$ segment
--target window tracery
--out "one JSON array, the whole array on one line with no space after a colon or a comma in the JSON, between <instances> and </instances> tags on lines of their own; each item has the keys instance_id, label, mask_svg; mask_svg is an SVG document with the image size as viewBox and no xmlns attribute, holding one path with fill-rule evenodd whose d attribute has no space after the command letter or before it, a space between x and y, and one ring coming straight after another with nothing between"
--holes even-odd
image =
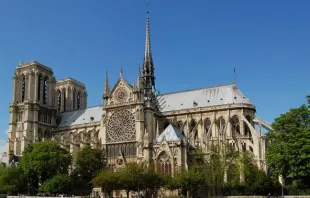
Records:
<instances>
[{"instance_id":1,"label":"window tracery","mask_svg":"<svg viewBox=\"0 0 310 198\"><path fill-rule=\"evenodd\" d=\"M126 110L121 110L114 112L108 120L107 132L108 136L108 141L113 142L126 141L130 141L135 140L136 136L135 125L135 120L134 116L130 111Z\"/></svg>"},{"instance_id":2,"label":"window tracery","mask_svg":"<svg viewBox=\"0 0 310 198\"><path fill-rule=\"evenodd\" d=\"M49 78L45 77L43 83L43 104L46 104L47 103L47 99L48 93L47 94L48 90L47 92L48 86L48 79Z\"/></svg>"},{"instance_id":3,"label":"window tracery","mask_svg":"<svg viewBox=\"0 0 310 198\"><path fill-rule=\"evenodd\" d=\"M232 134L231 135L233 136L240 135L240 125L239 118L237 116L233 116L231 120L231 125L232 123L231 127L232 125L232 131L231 129Z\"/></svg>"},{"instance_id":4,"label":"window tracery","mask_svg":"<svg viewBox=\"0 0 310 198\"><path fill-rule=\"evenodd\" d=\"M157 163L157 170L163 174L168 175L170 175L172 172L172 165L171 160L168 154L165 151L161 153L158 158Z\"/></svg>"}]
</instances>

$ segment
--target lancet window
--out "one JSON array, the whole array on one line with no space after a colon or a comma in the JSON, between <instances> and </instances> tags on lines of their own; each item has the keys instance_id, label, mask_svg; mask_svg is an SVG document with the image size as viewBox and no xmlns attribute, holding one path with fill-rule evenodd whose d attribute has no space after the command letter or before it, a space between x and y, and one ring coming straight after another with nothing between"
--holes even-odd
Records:
<instances>
[{"instance_id":1,"label":"lancet window","mask_svg":"<svg viewBox=\"0 0 310 198\"><path fill-rule=\"evenodd\" d=\"M49 78L45 77L43 83L43 104L46 104L47 103L48 89L48 79Z\"/></svg>"},{"instance_id":2,"label":"lancet window","mask_svg":"<svg viewBox=\"0 0 310 198\"><path fill-rule=\"evenodd\" d=\"M76 106L76 96L77 98L76 93L76 89L73 89L73 98L72 96L73 100L73 110L75 110Z\"/></svg>"},{"instance_id":3,"label":"lancet window","mask_svg":"<svg viewBox=\"0 0 310 198\"><path fill-rule=\"evenodd\" d=\"M26 79L24 75L22 77L22 102L24 102L26 89Z\"/></svg>"},{"instance_id":4,"label":"lancet window","mask_svg":"<svg viewBox=\"0 0 310 198\"><path fill-rule=\"evenodd\" d=\"M132 157L136 156L136 148L135 143L124 143L122 144L115 144L107 145L106 154L108 158L114 158L118 156L119 156L120 152L123 156L128 157Z\"/></svg>"},{"instance_id":5,"label":"lancet window","mask_svg":"<svg viewBox=\"0 0 310 198\"><path fill-rule=\"evenodd\" d=\"M161 173L166 175L170 175L172 172L172 164L171 160L169 156L166 152L162 152L159 156L157 162L157 170Z\"/></svg>"},{"instance_id":6,"label":"lancet window","mask_svg":"<svg viewBox=\"0 0 310 198\"><path fill-rule=\"evenodd\" d=\"M224 132L226 123L224 118L222 117L220 117L218 121L218 127L219 135L224 135Z\"/></svg>"},{"instance_id":7,"label":"lancet window","mask_svg":"<svg viewBox=\"0 0 310 198\"><path fill-rule=\"evenodd\" d=\"M80 92L78 92L77 95L77 109L80 109L80 104L81 100L80 96Z\"/></svg>"},{"instance_id":8,"label":"lancet window","mask_svg":"<svg viewBox=\"0 0 310 198\"><path fill-rule=\"evenodd\" d=\"M239 118L237 116L233 116L231 120L231 126L232 128L231 133L232 133L231 135L233 136L240 135L240 125Z\"/></svg>"},{"instance_id":9,"label":"lancet window","mask_svg":"<svg viewBox=\"0 0 310 198\"><path fill-rule=\"evenodd\" d=\"M61 110L61 103L62 103L61 99L61 95L62 95L60 90L57 90L57 98L58 112L62 111Z\"/></svg>"}]
</instances>

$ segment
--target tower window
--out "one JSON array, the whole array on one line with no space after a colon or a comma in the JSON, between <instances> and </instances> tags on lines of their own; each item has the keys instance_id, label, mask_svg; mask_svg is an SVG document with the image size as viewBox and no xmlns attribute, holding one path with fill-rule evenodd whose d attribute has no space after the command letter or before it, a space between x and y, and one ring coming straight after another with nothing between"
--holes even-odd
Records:
<instances>
[{"instance_id":1,"label":"tower window","mask_svg":"<svg viewBox=\"0 0 310 198\"><path fill-rule=\"evenodd\" d=\"M47 103L47 99L48 93L47 95L48 90L47 92L48 85L48 81L47 83L48 79L46 76L44 79L43 87L44 85L43 90L43 104L46 104Z\"/></svg>"},{"instance_id":2,"label":"tower window","mask_svg":"<svg viewBox=\"0 0 310 198\"><path fill-rule=\"evenodd\" d=\"M77 97L77 109L80 109L80 92L78 92Z\"/></svg>"},{"instance_id":3,"label":"tower window","mask_svg":"<svg viewBox=\"0 0 310 198\"><path fill-rule=\"evenodd\" d=\"M22 102L24 102L25 97L26 85L26 84L25 80L26 82L25 77L23 74L22 83Z\"/></svg>"},{"instance_id":4,"label":"tower window","mask_svg":"<svg viewBox=\"0 0 310 198\"><path fill-rule=\"evenodd\" d=\"M41 96L40 98L41 90L41 83L42 77L40 74L38 77L38 81L37 84L38 82L37 93L37 100L40 101Z\"/></svg>"},{"instance_id":5,"label":"tower window","mask_svg":"<svg viewBox=\"0 0 310 198\"><path fill-rule=\"evenodd\" d=\"M57 98L58 96L57 100L58 106L58 112L60 112L61 108L61 94L60 90L56 91L58 92Z\"/></svg>"}]
</instances>

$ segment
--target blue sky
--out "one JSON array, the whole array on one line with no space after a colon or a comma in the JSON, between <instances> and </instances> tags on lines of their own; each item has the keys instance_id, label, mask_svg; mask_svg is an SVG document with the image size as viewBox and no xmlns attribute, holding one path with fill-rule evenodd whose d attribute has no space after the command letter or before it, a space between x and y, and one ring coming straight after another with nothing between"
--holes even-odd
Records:
<instances>
[{"instance_id":1,"label":"blue sky","mask_svg":"<svg viewBox=\"0 0 310 198\"><path fill-rule=\"evenodd\" d=\"M258 1L240 0L149 0L152 49L155 66L157 88L161 93L231 83L233 79L233 68L236 69L238 87L257 106L257 117L270 123L282 113L305 102L305 96L309 94L310 50L310 28L309 24L310 14L310 1L306 0L262 0ZM122 64L125 78L130 82L135 81L138 67L142 65L145 36L145 16L146 0L55 0L51 1L33 0L0 1L0 86L2 93L0 100L0 139L6 139L9 116L8 105L12 98L12 78L15 67L21 59L25 62L36 60L52 68L58 80L70 76L86 84L88 93L88 106L101 104L105 73L107 69L111 85L119 78L119 69Z\"/></svg>"}]
</instances>

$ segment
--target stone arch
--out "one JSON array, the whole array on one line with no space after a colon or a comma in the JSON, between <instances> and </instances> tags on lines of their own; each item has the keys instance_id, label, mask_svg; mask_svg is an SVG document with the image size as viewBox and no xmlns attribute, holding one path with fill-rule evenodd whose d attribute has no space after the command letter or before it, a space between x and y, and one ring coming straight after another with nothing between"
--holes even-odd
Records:
<instances>
[{"instance_id":1,"label":"stone arch","mask_svg":"<svg viewBox=\"0 0 310 198\"><path fill-rule=\"evenodd\" d=\"M173 163L173 159L171 155L166 151L161 151L157 157L156 161L157 171L163 174L167 175L171 175L172 173Z\"/></svg>"},{"instance_id":2,"label":"stone arch","mask_svg":"<svg viewBox=\"0 0 310 198\"><path fill-rule=\"evenodd\" d=\"M183 129L184 123L180 120L178 121L177 122L176 127L180 130L183 136L185 136L184 131L184 127Z\"/></svg>"},{"instance_id":3,"label":"stone arch","mask_svg":"<svg viewBox=\"0 0 310 198\"><path fill-rule=\"evenodd\" d=\"M66 99L67 97L66 93L66 89L64 86L62 89L62 94L61 92L62 98L63 98L61 102L62 102L63 111L66 111L66 101L67 103Z\"/></svg>"},{"instance_id":4,"label":"stone arch","mask_svg":"<svg viewBox=\"0 0 310 198\"><path fill-rule=\"evenodd\" d=\"M72 102L72 107L74 111L76 107L76 100L77 94L76 93L76 89L74 88L72 93L72 97L73 101Z\"/></svg>"},{"instance_id":5,"label":"stone arch","mask_svg":"<svg viewBox=\"0 0 310 198\"><path fill-rule=\"evenodd\" d=\"M41 73L38 74L37 89L37 101L40 101L41 99L41 89L42 75Z\"/></svg>"}]
</instances>

